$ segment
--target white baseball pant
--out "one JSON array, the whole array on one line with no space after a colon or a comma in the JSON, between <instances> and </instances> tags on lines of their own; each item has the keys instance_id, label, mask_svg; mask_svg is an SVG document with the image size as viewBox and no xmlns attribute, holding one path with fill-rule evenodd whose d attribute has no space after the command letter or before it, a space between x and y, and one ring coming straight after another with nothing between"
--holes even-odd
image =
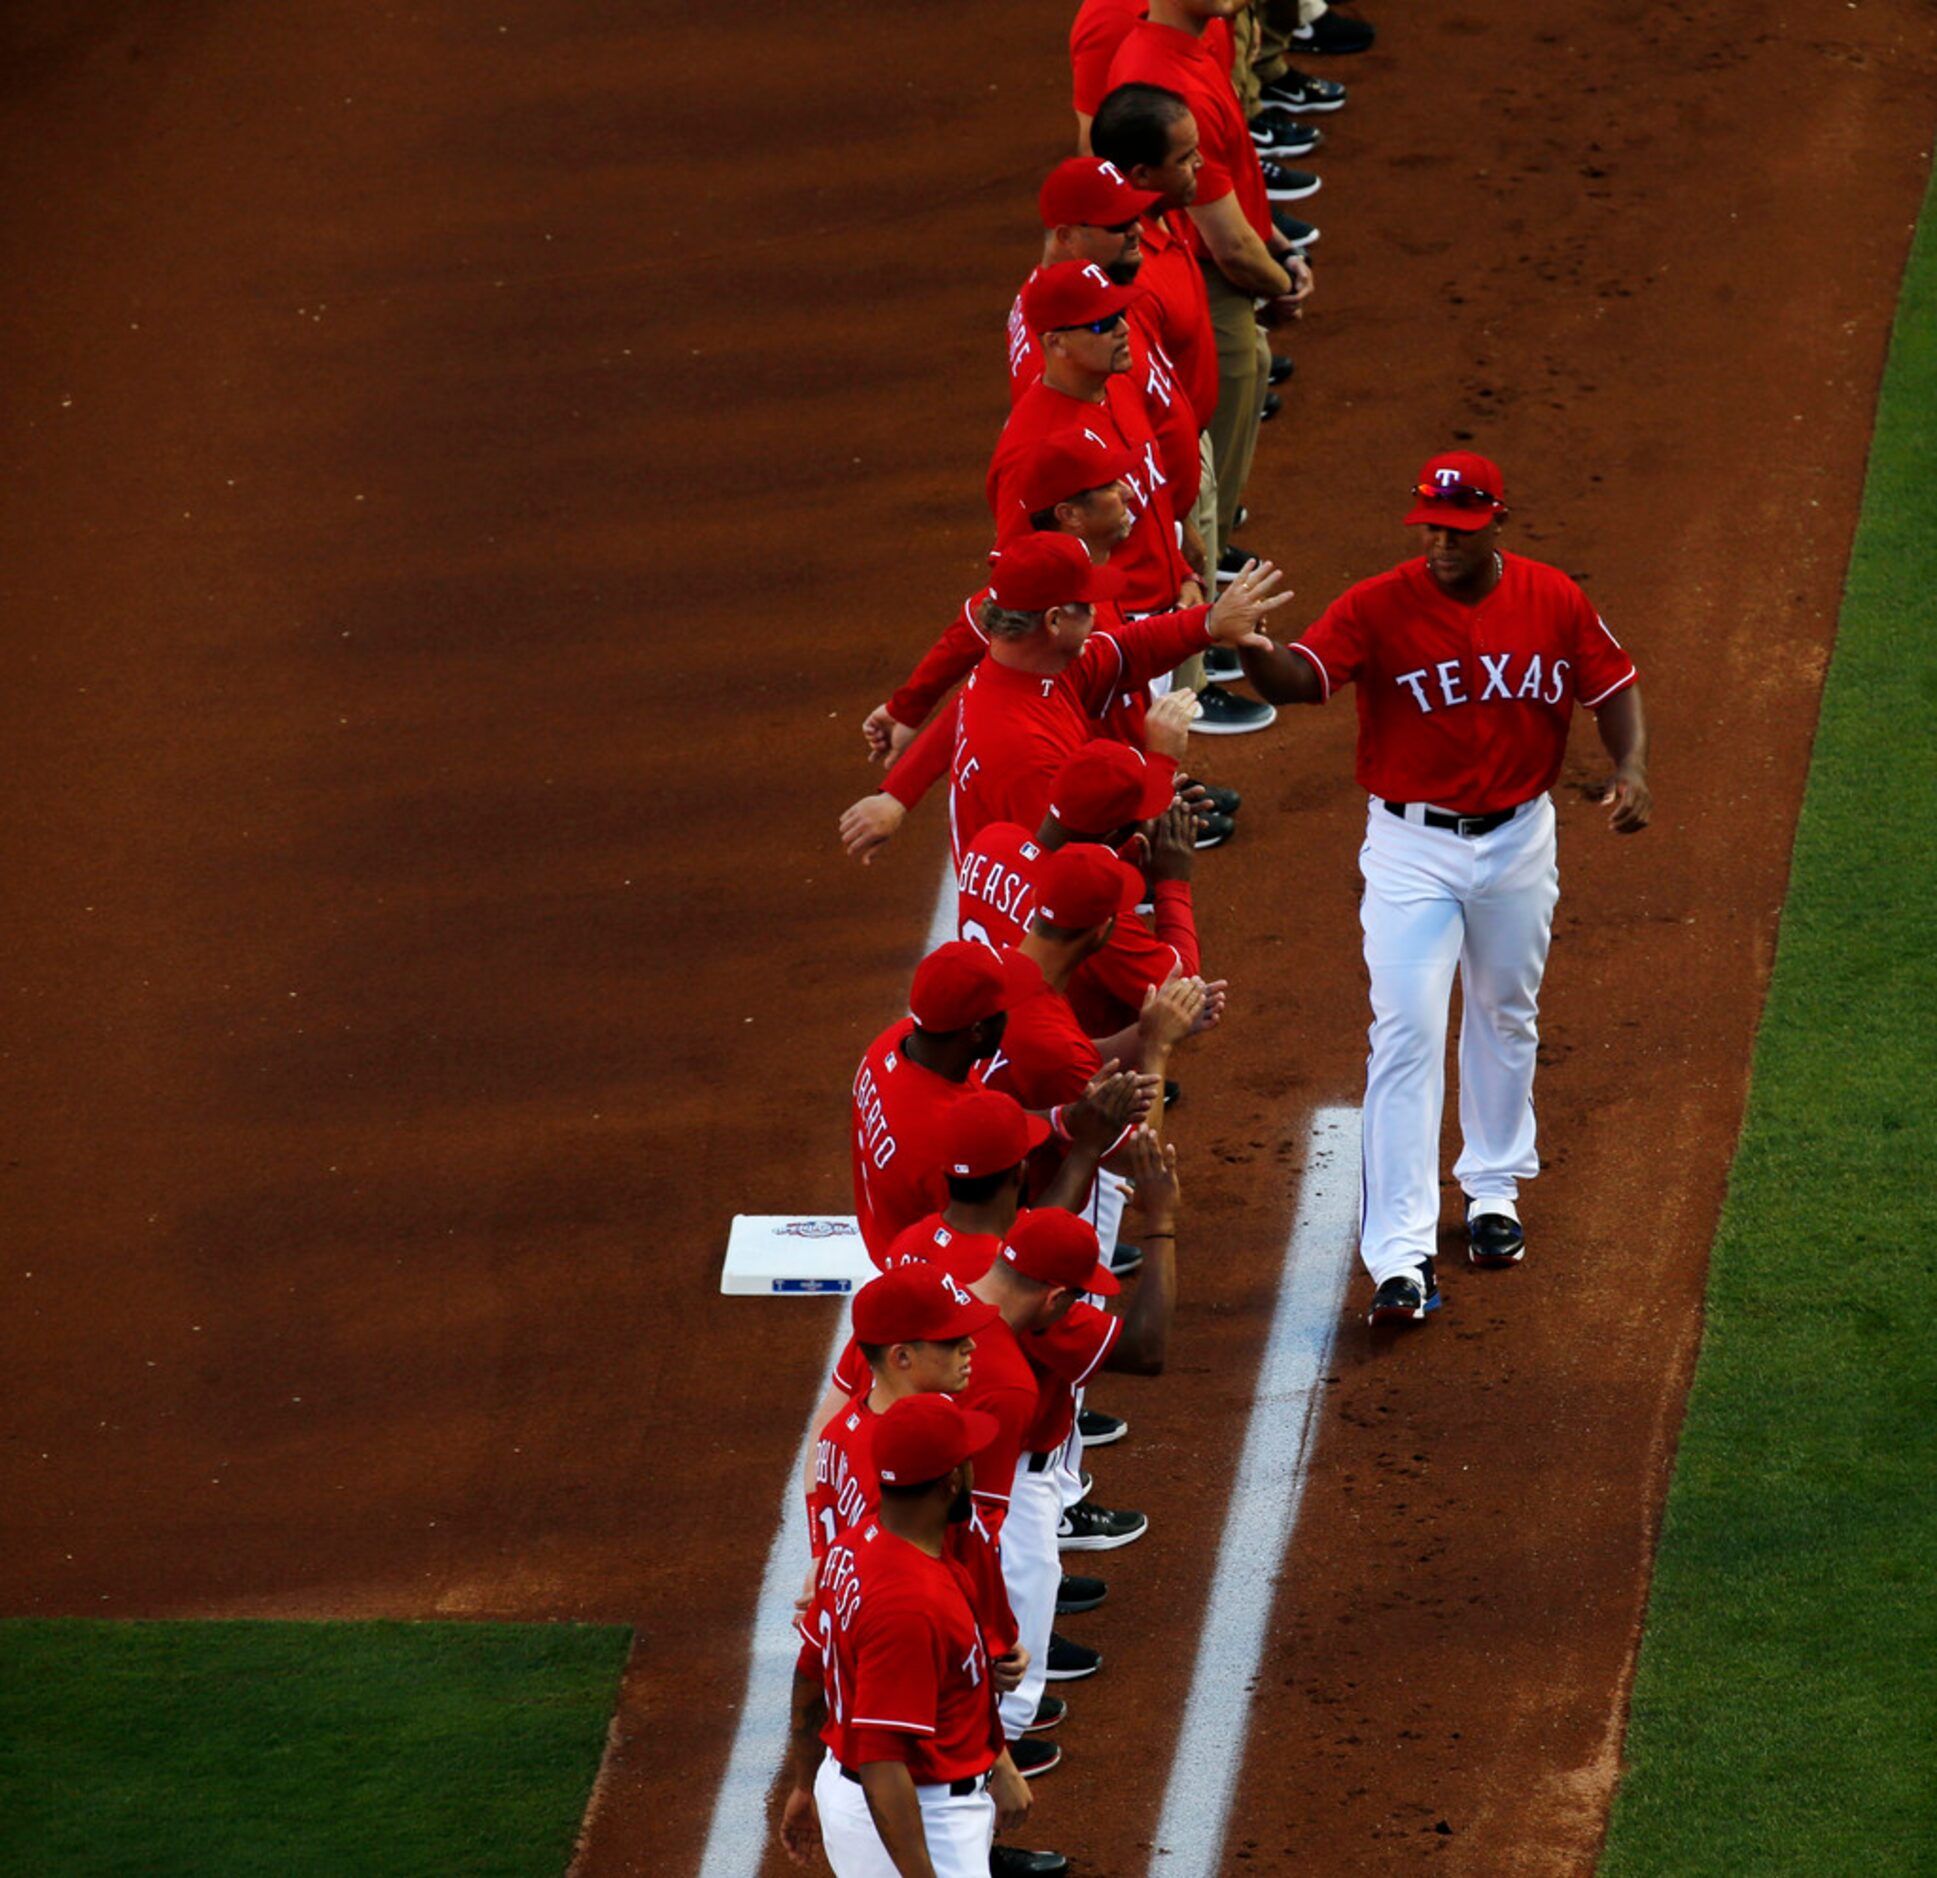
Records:
<instances>
[{"instance_id":1,"label":"white baseball pant","mask_svg":"<svg viewBox=\"0 0 1937 1878\"><path fill-rule=\"evenodd\" d=\"M1045 1458L1025 1453L1019 1460L1012 1485L1008 1512L1001 1529L1000 1551L1004 1581L1021 1642L1028 1650L1031 1658L1019 1687L1001 1698L1000 1710L1005 1734L1013 1741L1025 1731L1044 1694L1048 1648L1062 1572L1056 1533L1063 1508L1062 1473L1053 1454L1037 1472L1030 1469L1029 1461Z\"/></svg>"},{"instance_id":2,"label":"white baseball pant","mask_svg":"<svg viewBox=\"0 0 1937 1878\"><path fill-rule=\"evenodd\" d=\"M1518 1183L1538 1173L1532 1092L1537 1048L1537 1004L1558 892L1554 806L1543 793L1497 829L1472 838L1396 816L1374 797L1359 862L1365 883L1361 914L1373 1014L1362 1126L1363 1178L1361 1257L1375 1283L1414 1269L1435 1251L1440 1202L1438 1173L1449 997L1456 967L1463 992L1458 1075L1462 1149L1453 1171L1469 1199L1516 1199Z\"/></svg>"},{"instance_id":3,"label":"white baseball pant","mask_svg":"<svg viewBox=\"0 0 1937 1878\"><path fill-rule=\"evenodd\" d=\"M880 1838L861 1785L844 1777L831 1753L824 1758L813 1785L825 1853L836 1878L898 1878L897 1869ZM969 1795L953 1796L946 1786L916 1786L930 1859L939 1878L987 1878L996 1822L996 1805L984 1786Z\"/></svg>"}]
</instances>

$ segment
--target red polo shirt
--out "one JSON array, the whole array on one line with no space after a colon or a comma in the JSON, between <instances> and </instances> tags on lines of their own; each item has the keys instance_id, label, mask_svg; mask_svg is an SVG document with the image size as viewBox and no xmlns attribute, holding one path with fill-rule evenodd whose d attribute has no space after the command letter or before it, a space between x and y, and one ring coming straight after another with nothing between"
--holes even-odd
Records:
<instances>
[{"instance_id":1,"label":"red polo shirt","mask_svg":"<svg viewBox=\"0 0 1937 1878\"><path fill-rule=\"evenodd\" d=\"M1196 262L1188 217L1179 211L1163 216L1146 216L1141 223L1143 262L1137 282L1145 291L1140 305L1153 310L1164 349L1175 364L1181 386L1202 428L1207 427L1216 408L1219 382L1216 343L1202 270Z\"/></svg>"},{"instance_id":2,"label":"red polo shirt","mask_svg":"<svg viewBox=\"0 0 1937 1878\"><path fill-rule=\"evenodd\" d=\"M1074 109L1083 116L1093 118L1111 87L1110 68L1117 49L1147 9L1147 0L1083 0L1072 27L1070 38ZM1218 18L1207 23L1204 38L1214 57L1220 58L1227 76L1232 68L1234 48L1229 21Z\"/></svg>"}]
</instances>

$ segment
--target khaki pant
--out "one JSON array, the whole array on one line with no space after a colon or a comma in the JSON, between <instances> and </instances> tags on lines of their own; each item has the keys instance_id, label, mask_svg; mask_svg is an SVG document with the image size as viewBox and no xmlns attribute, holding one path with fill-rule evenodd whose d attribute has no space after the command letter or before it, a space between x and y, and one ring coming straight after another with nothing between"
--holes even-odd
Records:
<instances>
[{"instance_id":1,"label":"khaki pant","mask_svg":"<svg viewBox=\"0 0 1937 1878\"><path fill-rule=\"evenodd\" d=\"M1261 87L1281 78L1290 63L1291 33L1298 27L1309 23L1326 11L1325 0L1253 0L1253 4L1231 20L1235 51L1232 80L1247 121L1258 113Z\"/></svg>"},{"instance_id":2,"label":"khaki pant","mask_svg":"<svg viewBox=\"0 0 1937 1878\"><path fill-rule=\"evenodd\" d=\"M1214 602L1217 597L1216 568L1222 545L1218 524L1215 460L1210 434L1208 430L1199 433L1200 488L1190 519L1204 542L1206 554L1205 586L1208 598ZM1205 682L1203 654L1199 653L1181 663L1170 676L1174 684L1202 691Z\"/></svg>"},{"instance_id":3,"label":"khaki pant","mask_svg":"<svg viewBox=\"0 0 1937 1878\"><path fill-rule=\"evenodd\" d=\"M1222 548L1231 544L1236 511L1242 500L1256 448L1271 356L1265 335L1256 323L1253 296L1232 286L1211 262L1205 261L1203 268L1217 348L1220 382L1218 406L1208 428L1214 459L1218 543Z\"/></svg>"}]
</instances>

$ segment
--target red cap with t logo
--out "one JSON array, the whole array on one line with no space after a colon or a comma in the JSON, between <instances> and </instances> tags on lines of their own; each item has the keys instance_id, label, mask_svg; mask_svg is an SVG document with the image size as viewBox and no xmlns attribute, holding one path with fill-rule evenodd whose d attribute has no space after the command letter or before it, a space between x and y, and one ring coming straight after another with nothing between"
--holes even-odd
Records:
<instances>
[{"instance_id":1,"label":"red cap with t logo","mask_svg":"<svg viewBox=\"0 0 1937 1878\"><path fill-rule=\"evenodd\" d=\"M1414 506L1405 518L1405 524L1440 526L1470 532L1484 527L1505 510L1503 483L1499 469L1492 461L1475 453L1460 451L1438 455L1426 462L1412 491Z\"/></svg>"}]
</instances>

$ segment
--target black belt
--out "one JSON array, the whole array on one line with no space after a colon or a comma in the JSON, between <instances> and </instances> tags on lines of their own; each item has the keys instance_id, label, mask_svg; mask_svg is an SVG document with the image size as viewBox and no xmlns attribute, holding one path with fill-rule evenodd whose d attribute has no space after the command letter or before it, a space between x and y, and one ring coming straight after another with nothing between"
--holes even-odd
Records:
<instances>
[{"instance_id":1,"label":"black belt","mask_svg":"<svg viewBox=\"0 0 1937 1878\"><path fill-rule=\"evenodd\" d=\"M1026 1470L1032 1474L1039 1474L1047 1470L1057 1457L1057 1452L1040 1451L1029 1454L1026 1458Z\"/></svg>"},{"instance_id":2,"label":"black belt","mask_svg":"<svg viewBox=\"0 0 1937 1878\"><path fill-rule=\"evenodd\" d=\"M990 1778L990 1770L978 1775L966 1777L947 1783L947 1790L951 1797L965 1797L985 1789ZM859 1773L840 1763L839 1770L841 1778L861 1785ZM943 1783L914 1783L919 1787L939 1787Z\"/></svg>"},{"instance_id":3,"label":"black belt","mask_svg":"<svg viewBox=\"0 0 1937 1878\"><path fill-rule=\"evenodd\" d=\"M1518 812L1517 807L1478 816L1463 816L1426 807L1422 811L1423 824L1434 829L1449 830L1466 837L1476 837L1492 831L1513 819ZM1404 820L1409 804L1386 800L1383 807Z\"/></svg>"}]
</instances>

